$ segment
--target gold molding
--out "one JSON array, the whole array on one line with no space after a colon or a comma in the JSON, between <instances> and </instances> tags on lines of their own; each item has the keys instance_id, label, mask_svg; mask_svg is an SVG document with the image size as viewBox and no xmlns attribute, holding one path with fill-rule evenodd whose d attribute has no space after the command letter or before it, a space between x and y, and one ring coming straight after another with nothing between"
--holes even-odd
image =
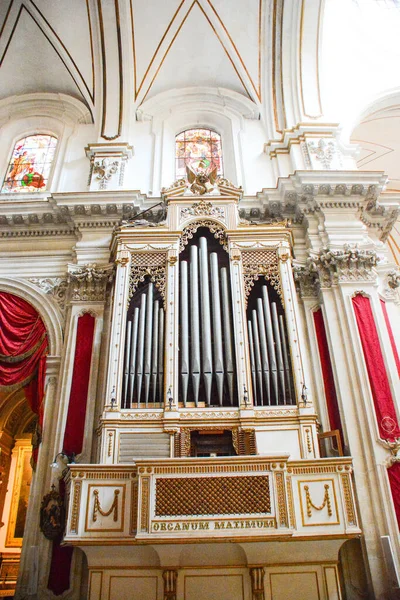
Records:
<instances>
[{"instance_id":1,"label":"gold molding","mask_svg":"<svg viewBox=\"0 0 400 600\"><path fill-rule=\"evenodd\" d=\"M287 506L286 503L285 482L284 477L284 472L277 472L276 470L275 475L276 486L277 492L277 496L279 516L279 525L282 527L289 527Z\"/></svg>"},{"instance_id":2,"label":"gold molding","mask_svg":"<svg viewBox=\"0 0 400 600\"><path fill-rule=\"evenodd\" d=\"M353 500L351 485L350 480L350 475L347 473L342 473L341 476L342 487L344 496L346 512L347 519L349 525L357 526L357 519L356 512Z\"/></svg>"},{"instance_id":3,"label":"gold molding","mask_svg":"<svg viewBox=\"0 0 400 600\"><path fill-rule=\"evenodd\" d=\"M29 443L25 446L19 446L16 461L11 499L11 502L6 535L5 547L22 547L23 537L15 537L15 529L17 521L20 496L21 496L21 488L23 483L24 469L28 453L29 459L32 454L32 448ZM29 500L29 495L28 493L27 504Z\"/></svg>"},{"instance_id":4,"label":"gold molding","mask_svg":"<svg viewBox=\"0 0 400 600\"><path fill-rule=\"evenodd\" d=\"M143 532L148 532L149 528L149 515L150 493L150 477L141 477L141 503L140 526L140 530Z\"/></svg>"},{"instance_id":5,"label":"gold molding","mask_svg":"<svg viewBox=\"0 0 400 600\"><path fill-rule=\"evenodd\" d=\"M72 504L71 520L70 531L72 533L78 533L79 519L79 512L80 506L81 492L82 482L79 480L74 482L74 490Z\"/></svg>"}]
</instances>

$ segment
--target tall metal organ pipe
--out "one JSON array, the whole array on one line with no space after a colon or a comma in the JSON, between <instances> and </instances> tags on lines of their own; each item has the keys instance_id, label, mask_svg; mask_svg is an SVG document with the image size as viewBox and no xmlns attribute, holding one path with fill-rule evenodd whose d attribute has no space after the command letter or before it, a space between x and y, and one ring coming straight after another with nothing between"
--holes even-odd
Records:
<instances>
[{"instance_id":1,"label":"tall metal organ pipe","mask_svg":"<svg viewBox=\"0 0 400 600\"><path fill-rule=\"evenodd\" d=\"M232 338L233 334L231 316L229 297L228 278L227 270L224 266L221 270L222 307L223 327L225 351L224 355L225 361L225 367L227 378L229 397L230 404L233 405L234 395L234 360L232 344Z\"/></svg>"},{"instance_id":2,"label":"tall metal organ pipe","mask_svg":"<svg viewBox=\"0 0 400 600\"><path fill-rule=\"evenodd\" d=\"M153 283L149 283L148 292L146 312L145 346L144 377L145 375L145 400L146 406L148 405L149 393L150 389L151 369L151 356L152 340L153 318Z\"/></svg>"},{"instance_id":3,"label":"tall metal organ pipe","mask_svg":"<svg viewBox=\"0 0 400 600\"><path fill-rule=\"evenodd\" d=\"M211 405L211 394L213 371L212 346L211 341L211 328L210 305L209 278L207 239L204 237L200 237L199 241L200 249L200 290L201 312L202 353L202 371L205 390L205 399L206 405Z\"/></svg>"},{"instance_id":4,"label":"tall metal organ pipe","mask_svg":"<svg viewBox=\"0 0 400 600\"><path fill-rule=\"evenodd\" d=\"M181 369L181 383L183 403L186 407L189 378L189 319L188 296L188 268L187 261L182 261L180 264L180 287L181 313L181 338L180 347Z\"/></svg>"},{"instance_id":5,"label":"tall metal organ pipe","mask_svg":"<svg viewBox=\"0 0 400 600\"><path fill-rule=\"evenodd\" d=\"M293 387L290 358L286 337L284 315L278 314L277 302L270 302L267 285L263 285L259 291L259 296L254 299L252 306L256 305L256 309L250 307L248 313L248 335L250 355L250 363L254 401L254 405L267 405L290 404L294 403L292 391ZM254 287L252 294L256 291Z\"/></svg>"},{"instance_id":6,"label":"tall metal organ pipe","mask_svg":"<svg viewBox=\"0 0 400 600\"><path fill-rule=\"evenodd\" d=\"M214 363L217 386L219 403L221 407L223 403L224 370L223 357L222 334L221 308L220 295L219 275L218 268L218 257L216 253L210 253L211 279L211 290L213 327L214 337Z\"/></svg>"},{"instance_id":7,"label":"tall metal organ pipe","mask_svg":"<svg viewBox=\"0 0 400 600\"><path fill-rule=\"evenodd\" d=\"M163 397L164 343L164 311L160 304L159 299L154 299L154 286L151 282L145 291L140 296L140 306L135 306L127 321L126 330L122 408L131 408L134 402L139 406L148 407L149 403L162 403Z\"/></svg>"},{"instance_id":8,"label":"tall metal organ pipe","mask_svg":"<svg viewBox=\"0 0 400 600\"><path fill-rule=\"evenodd\" d=\"M199 291L198 256L198 247L193 244L190 248L190 317L191 321L190 325L191 333L191 371L193 391L195 405L198 406L200 381L200 330Z\"/></svg>"}]
</instances>

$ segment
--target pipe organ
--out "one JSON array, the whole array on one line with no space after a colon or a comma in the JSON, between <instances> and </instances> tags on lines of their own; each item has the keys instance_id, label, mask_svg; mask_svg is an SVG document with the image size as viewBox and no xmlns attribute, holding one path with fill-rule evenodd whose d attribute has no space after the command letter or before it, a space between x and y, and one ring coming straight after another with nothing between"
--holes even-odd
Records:
<instances>
[{"instance_id":1,"label":"pipe organ","mask_svg":"<svg viewBox=\"0 0 400 600\"><path fill-rule=\"evenodd\" d=\"M113 578L119 558L104 549L110 543L125 553L124 563L136 573L137 563L164 578L167 566L179 556L172 545L190 542L187 563L197 574L199 555L204 569L217 567L198 546L198 541L206 542L215 557L215 542L229 541L222 555L240 542L240 552L229 555L229 569L244 551L248 552L244 565L273 562L274 569L289 562L297 569L307 552L307 539L318 537L318 558L332 566L345 536L359 534L351 484L351 459L319 458L316 413L313 404L313 378L305 349L307 344L294 283L291 259L292 232L286 221L255 224L240 218L238 209L240 190L228 186L219 194L197 197L180 187L166 196L167 218L163 223L141 220L123 223L114 233L113 250L116 264L105 388L106 401L99 425L99 464L73 467L70 482L71 505L66 540L85 548L93 565L97 565L99 545L105 557L103 571ZM183 590L183 574L178 571L178 588ZM137 597L156 598L143 589ZM99 597L99 585L89 600ZM229 592L229 598L245 599ZM169 564L159 566L166 556ZM117 590L109 600L119 597Z\"/></svg>"}]
</instances>

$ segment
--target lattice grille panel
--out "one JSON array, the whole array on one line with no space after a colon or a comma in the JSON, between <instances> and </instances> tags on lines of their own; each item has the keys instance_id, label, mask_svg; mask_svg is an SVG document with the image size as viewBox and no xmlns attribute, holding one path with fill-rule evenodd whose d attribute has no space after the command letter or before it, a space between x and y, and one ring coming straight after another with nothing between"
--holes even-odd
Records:
<instances>
[{"instance_id":1,"label":"lattice grille panel","mask_svg":"<svg viewBox=\"0 0 400 600\"><path fill-rule=\"evenodd\" d=\"M156 516L183 516L239 514L271 513L269 478L265 476L244 476L242 477L166 478L157 478L156 483L156 501L155 512Z\"/></svg>"}]
</instances>

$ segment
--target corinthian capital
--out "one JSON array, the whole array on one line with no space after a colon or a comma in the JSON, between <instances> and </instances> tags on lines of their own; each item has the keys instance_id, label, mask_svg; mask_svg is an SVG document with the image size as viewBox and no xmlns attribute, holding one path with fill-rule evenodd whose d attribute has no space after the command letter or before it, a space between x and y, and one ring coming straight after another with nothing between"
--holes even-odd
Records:
<instances>
[{"instance_id":1,"label":"corinthian capital","mask_svg":"<svg viewBox=\"0 0 400 600\"><path fill-rule=\"evenodd\" d=\"M325 247L317 253L310 253L307 263L308 268L319 275L322 287L330 287L333 283L352 281L374 281L376 278L376 274L372 269L377 265L379 258L374 250L361 249L356 245L345 244L343 249L332 249Z\"/></svg>"},{"instance_id":2,"label":"corinthian capital","mask_svg":"<svg viewBox=\"0 0 400 600\"><path fill-rule=\"evenodd\" d=\"M70 299L73 301L104 301L107 283L112 281L114 269L114 265L110 264L100 268L96 263L89 263L84 265L69 264L68 269L68 281L70 288Z\"/></svg>"}]
</instances>

